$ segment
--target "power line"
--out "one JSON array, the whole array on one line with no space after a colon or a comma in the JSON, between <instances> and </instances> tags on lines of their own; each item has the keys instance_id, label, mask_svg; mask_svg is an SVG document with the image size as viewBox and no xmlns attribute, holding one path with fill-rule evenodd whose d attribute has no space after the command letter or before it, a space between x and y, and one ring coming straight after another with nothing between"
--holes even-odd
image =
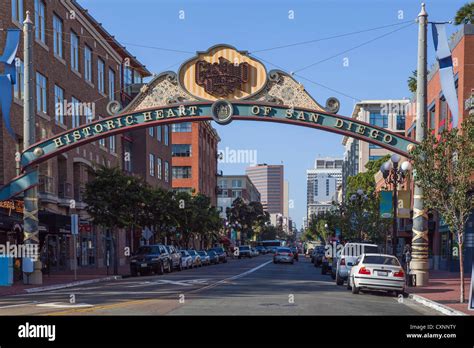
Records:
<instances>
[{"instance_id":1,"label":"power line","mask_svg":"<svg viewBox=\"0 0 474 348\"><path fill-rule=\"evenodd\" d=\"M314 66L339 56L348 52L356 49L366 45L380 39L396 32L404 29L411 26L411 25L415 24L413 21L412 23L384 34L367 41L355 46L343 51L336 54L328 57L316 62L295 70L292 72L294 73L302 71Z\"/></svg>"},{"instance_id":2,"label":"power line","mask_svg":"<svg viewBox=\"0 0 474 348\"><path fill-rule=\"evenodd\" d=\"M348 36L359 34L361 33L373 31L390 27L401 25L407 23L414 21L403 21L405 22L400 22L393 24L382 26L367 29L346 33L331 36L322 38L305 41L284 45L252 51L251 53L257 53L262 52L291 47L308 44L328 40Z\"/></svg>"}]
</instances>

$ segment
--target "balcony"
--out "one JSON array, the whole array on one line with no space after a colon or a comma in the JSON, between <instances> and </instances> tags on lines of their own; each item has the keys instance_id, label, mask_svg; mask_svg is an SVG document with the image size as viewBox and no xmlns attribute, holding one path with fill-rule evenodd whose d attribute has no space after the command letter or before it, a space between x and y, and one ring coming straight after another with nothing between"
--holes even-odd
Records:
<instances>
[{"instance_id":1,"label":"balcony","mask_svg":"<svg viewBox=\"0 0 474 348\"><path fill-rule=\"evenodd\" d=\"M40 175L39 178L38 192L41 194L48 194L53 195L55 194L54 185L54 181L53 177L42 175Z\"/></svg>"}]
</instances>

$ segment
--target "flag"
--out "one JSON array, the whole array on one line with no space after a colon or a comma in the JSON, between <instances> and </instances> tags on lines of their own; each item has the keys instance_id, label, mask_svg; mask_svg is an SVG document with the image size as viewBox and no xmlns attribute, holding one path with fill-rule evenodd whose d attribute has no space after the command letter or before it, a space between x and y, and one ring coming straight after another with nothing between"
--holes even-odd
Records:
<instances>
[{"instance_id":1,"label":"flag","mask_svg":"<svg viewBox=\"0 0 474 348\"><path fill-rule=\"evenodd\" d=\"M17 138L11 126L10 117L10 111L12 100L12 85L15 84L16 76L15 58L19 43L21 30L17 29L8 29L7 32L6 44L3 53L0 57L0 62L4 64L5 68L4 69L5 74L0 76L0 101L3 118L5 126L8 132L13 139ZM23 81L18 81L18 83L23 83Z\"/></svg>"},{"instance_id":2,"label":"flag","mask_svg":"<svg viewBox=\"0 0 474 348\"><path fill-rule=\"evenodd\" d=\"M439 73L442 92L447 102L452 114L452 125L454 129L458 126L458 100L455 87L453 68L453 63L445 28L445 24L432 23L432 33L436 55L439 65Z\"/></svg>"}]
</instances>

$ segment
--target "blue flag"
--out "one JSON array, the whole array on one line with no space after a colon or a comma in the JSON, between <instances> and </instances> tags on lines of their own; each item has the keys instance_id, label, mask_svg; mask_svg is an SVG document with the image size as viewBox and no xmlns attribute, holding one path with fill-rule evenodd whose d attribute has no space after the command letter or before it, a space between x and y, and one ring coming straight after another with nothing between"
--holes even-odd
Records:
<instances>
[{"instance_id":1,"label":"blue flag","mask_svg":"<svg viewBox=\"0 0 474 348\"><path fill-rule=\"evenodd\" d=\"M432 30L434 45L436 51L436 55L439 65L439 73L442 92L447 102L452 114L452 124L453 128L457 128L458 124L458 100L455 87L453 68L453 63L445 28L445 24L432 23Z\"/></svg>"},{"instance_id":2,"label":"blue flag","mask_svg":"<svg viewBox=\"0 0 474 348\"><path fill-rule=\"evenodd\" d=\"M10 117L10 111L12 100L12 86L16 81L16 72L15 59L18 48L21 33L20 29L8 29L7 32L6 44L3 53L0 57L0 62L4 64L4 75L0 75L0 101L3 118L5 127L12 138L16 140L16 136L11 126ZM18 83L23 83L23 81L18 81Z\"/></svg>"}]
</instances>

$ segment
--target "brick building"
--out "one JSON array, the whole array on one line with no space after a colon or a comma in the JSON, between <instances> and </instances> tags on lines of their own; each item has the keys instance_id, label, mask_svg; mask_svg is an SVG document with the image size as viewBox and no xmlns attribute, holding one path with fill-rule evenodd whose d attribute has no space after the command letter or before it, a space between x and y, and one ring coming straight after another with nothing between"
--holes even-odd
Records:
<instances>
[{"instance_id":1,"label":"brick building","mask_svg":"<svg viewBox=\"0 0 474 348\"><path fill-rule=\"evenodd\" d=\"M107 108L108 102L117 101L123 106L132 99L132 85L143 83L143 78L152 74L119 43L83 8L75 0L53 1L39 1L9 0L0 2L0 22L3 28L21 28L28 10L34 23L33 65L35 86L36 136L39 140L109 115ZM51 271L70 270L74 265L72 240L70 232L70 213L78 213L80 218L80 231L77 241L77 263L79 267L101 268L106 266L106 255L109 255L109 265L125 263L125 258L113 251L112 233L92 225L84 209L83 194L85 185L93 176L93 169L100 165L121 167L127 171L143 175L151 170L138 166L145 161L138 154L145 150L159 154L159 142L132 133L111 136L68 151L39 165L40 180L39 190L40 206L39 216L40 230L40 247ZM13 86L14 95L11 112L12 125L18 139L18 144L8 135L0 117L0 185L7 183L18 174L15 163L15 153L21 150L23 127L23 37L17 55L17 84ZM8 202L4 202L0 212L0 243L22 241L21 225L22 221L21 197L17 197L12 208L8 209ZM128 237L124 231L116 231L115 250L119 250L129 243ZM0 31L0 48L4 48L6 36L4 31ZM131 152L131 162L125 161L124 148ZM162 154L163 158L169 159L169 155Z\"/></svg>"},{"instance_id":2,"label":"brick building","mask_svg":"<svg viewBox=\"0 0 474 348\"><path fill-rule=\"evenodd\" d=\"M218 174L217 167L217 147L220 140L216 130L211 126L210 122L186 122L171 125L172 137L171 136L172 148L172 186L174 190L192 193L201 193L210 197L212 206L217 206L217 178Z\"/></svg>"},{"instance_id":3,"label":"brick building","mask_svg":"<svg viewBox=\"0 0 474 348\"><path fill-rule=\"evenodd\" d=\"M462 120L470 113L465 107L465 103L472 95L474 87L474 25L468 24L459 26L459 30L452 35L449 43L452 54L455 84L458 96L459 126L461 126ZM456 253L456 237L449 230L448 226L437 216L436 212L430 212L428 224L429 232L429 254L430 268L435 269L455 271L459 271L459 262ZM446 128L451 129L452 125L452 116L447 103L442 93L439 76L439 66L437 62L429 69L427 89L427 131L431 132L436 135ZM470 261L474 246L474 214L471 214L466 226L465 247L465 269L470 269ZM415 140L416 128L415 112L407 115L406 135Z\"/></svg>"},{"instance_id":4,"label":"brick building","mask_svg":"<svg viewBox=\"0 0 474 348\"><path fill-rule=\"evenodd\" d=\"M260 194L258 190L247 175L224 175L218 179L218 186L219 190L218 199L218 207L221 218L226 219L226 209L231 207L234 200L240 197L245 203L256 202L260 202Z\"/></svg>"}]
</instances>

